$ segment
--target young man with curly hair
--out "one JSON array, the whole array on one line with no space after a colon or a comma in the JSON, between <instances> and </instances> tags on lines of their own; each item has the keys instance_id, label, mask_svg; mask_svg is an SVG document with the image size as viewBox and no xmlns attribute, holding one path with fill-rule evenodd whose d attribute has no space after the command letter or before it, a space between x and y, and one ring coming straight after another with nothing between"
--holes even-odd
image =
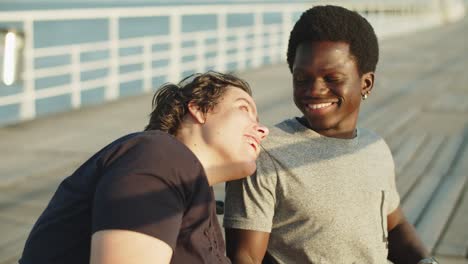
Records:
<instances>
[{"instance_id":1,"label":"young man with curly hair","mask_svg":"<svg viewBox=\"0 0 468 264\"><path fill-rule=\"evenodd\" d=\"M145 131L131 134L118 139L98 152L61 183L49 204L34 226L27 240L20 263L55 263L59 264L88 263L112 264L127 263L230 263L226 256L221 229L217 220L212 184L237 179L251 175L256 169L255 161L260 151L259 144L268 134L267 128L259 124L256 109L248 83L231 75L210 72L190 77L178 85L166 84L156 92L153 101L154 108Z\"/></svg>"},{"instance_id":2,"label":"young man with curly hair","mask_svg":"<svg viewBox=\"0 0 468 264\"><path fill-rule=\"evenodd\" d=\"M271 129L269 139L262 144L264 149L257 162L257 172L251 177L231 182L226 185L226 203L224 221L226 231L227 253L234 263L348 263L387 263L388 259L396 263L416 263L428 257L428 253L418 237L413 226L406 220L399 205L399 196L395 185L394 164L390 150L382 138L370 131L356 126L361 102L369 96L374 85L375 71L379 53L377 38L371 25L359 14L338 6L317 6L303 13L291 32L286 60L292 73L294 102L304 116L283 121Z\"/></svg>"}]
</instances>

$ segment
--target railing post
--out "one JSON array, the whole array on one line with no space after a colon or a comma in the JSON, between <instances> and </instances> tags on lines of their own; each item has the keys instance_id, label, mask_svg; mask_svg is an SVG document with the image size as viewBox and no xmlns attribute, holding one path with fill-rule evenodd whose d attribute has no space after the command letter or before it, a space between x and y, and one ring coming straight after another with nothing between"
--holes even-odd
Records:
<instances>
[{"instance_id":1,"label":"railing post","mask_svg":"<svg viewBox=\"0 0 468 264\"><path fill-rule=\"evenodd\" d=\"M179 12L175 12L170 15L170 41L171 45L170 52L170 60L168 81L176 83L180 81L181 77L181 30L182 30L181 25L181 15Z\"/></svg>"},{"instance_id":2,"label":"railing post","mask_svg":"<svg viewBox=\"0 0 468 264\"><path fill-rule=\"evenodd\" d=\"M81 104L81 91L80 70L80 53L81 53L79 45L74 45L73 47L72 45L71 56L71 65L72 63L71 71L72 69L71 76L71 100L72 108L74 109L78 108Z\"/></svg>"},{"instance_id":3,"label":"railing post","mask_svg":"<svg viewBox=\"0 0 468 264\"><path fill-rule=\"evenodd\" d=\"M238 70L244 70L246 67L246 58L247 60L246 51L246 47L247 39L246 41L247 36L245 31L241 30L239 30L236 37L237 37L238 49L238 67L237 65Z\"/></svg>"},{"instance_id":4,"label":"railing post","mask_svg":"<svg viewBox=\"0 0 468 264\"><path fill-rule=\"evenodd\" d=\"M216 65L217 71L224 72L226 69L226 57L227 31L227 26L226 19L227 21L226 10L224 9L218 13L217 18L217 40L218 38L217 45L217 67Z\"/></svg>"},{"instance_id":5,"label":"railing post","mask_svg":"<svg viewBox=\"0 0 468 264\"><path fill-rule=\"evenodd\" d=\"M268 40L270 41L268 53L270 58L271 63L273 64L278 62L278 56L280 52L279 41L282 36L282 33L280 36L279 28L280 30L280 25L271 25L269 29L269 36Z\"/></svg>"},{"instance_id":6,"label":"railing post","mask_svg":"<svg viewBox=\"0 0 468 264\"><path fill-rule=\"evenodd\" d=\"M146 38L144 41L143 46L143 90L146 92L150 91L152 87L152 46L150 41Z\"/></svg>"},{"instance_id":7,"label":"railing post","mask_svg":"<svg viewBox=\"0 0 468 264\"><path fill-rule=\"evenodd\" d=\"M119 20L118 15L112 14L109 19L110 20L109 31L110 56L110 70L108 86L106 90L105 95L106 100L112 100L117 98L119 93L118 87L119 85Z\"/></svg>"},{"instance_id":8,"label":"railing post","mask_svg":"<svg viewBox=\"0 0 468 264\"><path fill-rule=\"evenodd\" d=\"M263 49L264 51L263 44L264 33L263 28L263 11L261 10L257 10L254 15L254 51L252 65L255 68L261 66L263 63Z\"/></svg>"},{"instance_id":9,"label":"railing post","mask_svg":"<svg viewBox=\"0 0 468 264\"><path fill-rule=\"evenodd\" d=\"M198 33L196 37L196 49L197 71L201 73L205 71L206 65L206 59L205 52L206 52L204 40L205 40L204 34L202 33Z\"/></svg>"},{"instance_id":10,"label":"railing post","mask_svg":"<svg viewBox=\"0 0 468 264\"><path fill-rule=\"evenodd\" d=\"M24 86L23 97L20 108L20 120L27 120L32 119L36 116L35 101L35 84L34 65L34 61L35 57L34 52L33 37L34 39L33 24L33 20L28 19L24 22L25 44L25 55L23 59L25 67L25 79Z\"/></svg>"},{"instance_id":11,"label":"railing post","mask_svg":"<svg viewBox=\"0 0 468 264\"><path fill-rule=\"evenodd\" d=\"M291 31L293 26L292 15L290 8L288 8L283 11L282 16L282 41L280 57L282 61L286 61L286 57L289 39L290 31Z\"/></svg>"}]
</instances>

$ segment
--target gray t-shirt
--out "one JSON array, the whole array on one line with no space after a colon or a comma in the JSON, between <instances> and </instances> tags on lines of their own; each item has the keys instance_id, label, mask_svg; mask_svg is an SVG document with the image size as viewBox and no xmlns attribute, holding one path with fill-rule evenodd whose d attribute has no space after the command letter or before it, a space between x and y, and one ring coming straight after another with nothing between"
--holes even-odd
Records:
<instances>
[{"instance_id":1,"label":"gray t-shirt","mask_svg":"<svg viewBox=\"0 0 468 264\"><path fill-rule=\"evenodd\" d=\"M396 190L393 159L390 150L382 138L365 129L358 129L357 137L353 139L341 139L325 137L305 127L294 118L283 122L271 129L268 139L263 142L263 150L257 162L257 173L251 177L231 182L226 185L224 227L271 232L267 252L279 263L387 263L388 248L387 243L387 216L399 206L399 196Z\"/></svg>"}]
</instances>

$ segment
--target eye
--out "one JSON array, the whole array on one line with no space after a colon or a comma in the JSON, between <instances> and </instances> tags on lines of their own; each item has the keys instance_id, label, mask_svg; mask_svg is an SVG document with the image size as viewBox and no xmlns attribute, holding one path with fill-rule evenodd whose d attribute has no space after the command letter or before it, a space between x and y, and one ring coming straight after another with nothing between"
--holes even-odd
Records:
<instances>
[{"instance_id":1,"label":"eye","mask_svg":"<svg viewBox=\"0 0 468 264\"><path fill-rule=\"evenodd\" d=\"M295 82L299 83L303 83L307 81L307 76L302 72L295 72L293 76Z\"/></svg>"},{"instance_id":2,"label":"eye","mask_svg":"<svg viewBox=\"0 0 468 264\"><path fill-rule=\"evenodd\" d=\"M333 76L334 75L330 76L327 76L323 79L327 82L332 83L337 83L342 81L342 78L338 76Z\"/></svg>"},{"instance_id":3,"label":"eye","mask_svg":"<svg viewBox=\"0 0 468 264\"><path fill-rule=\"evenodd\" d=\"M249 112L249 108L245 105L241 105L239 108L243 111Z\"/></svg>"}]
</instances>

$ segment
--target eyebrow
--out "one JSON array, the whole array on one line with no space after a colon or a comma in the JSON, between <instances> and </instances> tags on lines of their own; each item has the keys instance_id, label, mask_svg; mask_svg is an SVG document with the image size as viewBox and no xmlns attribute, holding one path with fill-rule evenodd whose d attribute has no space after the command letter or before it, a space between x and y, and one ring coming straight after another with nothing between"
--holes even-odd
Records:
<instances>
[{"instance_id":1,"label":"eyebrow","mask_svg":"<svg viewBox=\"0 0 468 264\"><path fill-rule=\"evenodd\" d=\"M235 102L242 101L246 102L254 112L255 110L255 108L252 103L248 100L242 97L240 97L236 99ZM256 118L257 122L259 122L258 113L254 113L256 114Z\"/></svg>"}]
</instances>

